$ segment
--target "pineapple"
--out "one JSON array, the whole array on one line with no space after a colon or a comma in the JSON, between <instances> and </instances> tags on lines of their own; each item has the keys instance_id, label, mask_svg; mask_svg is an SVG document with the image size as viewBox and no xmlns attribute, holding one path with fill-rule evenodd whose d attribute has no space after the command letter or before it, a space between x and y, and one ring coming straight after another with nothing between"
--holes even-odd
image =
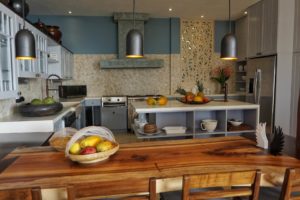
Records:
<instances>
[{"instance_id":1,"label":"pineapple","mask_svg":"<svg viewBox=\"0 0 300 200\"><path fill-rule=\"evenodd\" d=\"M197 85L198 91L197 96L199 96L204 97L204 93L203 92L204 88L203 83L202 83L199 81L197 81Z\"/></svg>"},{"instance_id":2,"label":"pineapple","mask_svg":"<svg viewBox=\"0 0 300 200\"><path fill-rule=\"evenodd\" d=\"M185 95L188 93L182 88L180 87L179 86L175 92L181 94L181 95Z\"/></svg>"}]
</instances>

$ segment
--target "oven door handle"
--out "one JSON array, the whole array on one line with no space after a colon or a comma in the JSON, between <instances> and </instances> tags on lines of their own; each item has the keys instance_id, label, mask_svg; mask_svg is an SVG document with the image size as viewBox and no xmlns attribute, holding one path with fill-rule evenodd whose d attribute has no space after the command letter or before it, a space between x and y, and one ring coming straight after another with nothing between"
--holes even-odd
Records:
<instances>
[{"instance_id":1,"label":"oven door handle","mask_svg":"<svg viewBox=\"0 0 300 200\"><path fill-rule=\"evenodd\" d=\"M123 107L127 107L127 105L121 104L123 105L119 104L116 104L112 105L103 105L102 108L108 107L106 108L114 108Z\"/></svg>"}]
</instances>

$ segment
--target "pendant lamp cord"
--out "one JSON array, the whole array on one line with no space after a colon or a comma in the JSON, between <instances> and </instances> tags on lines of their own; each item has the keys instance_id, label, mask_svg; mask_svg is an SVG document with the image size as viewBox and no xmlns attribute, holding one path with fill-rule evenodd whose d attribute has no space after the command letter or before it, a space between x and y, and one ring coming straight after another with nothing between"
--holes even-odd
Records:
<instances>
[{"instance_id":1,"label":"pendant lamp cord","mask_svg":"<svg viewBox=\"0 0 300 200\"><path fill-rule=\"evenodd\" d=\"M23 29L25 29L25 0L22 0L22 9L23 23Z\"/></svg>"},{"instance_id":2,"label":"pendant lamp cord","mask_svg":"<svg viewBox=\"0 0 300 200\"><path fill-rule=\"evenodd\" d=\"M135 29L135 0L133 0L133 29Z\"/></svg>"},{"instance_id":3,"label":"pendant lamp cord","mask_svg":"<svg viewBox=\"0 0 300 200\"><path fill-rule=\"evenodd\" d=\"M231 33L231 0L229 0L229 33Z\"/></svg>"}]
</instances>

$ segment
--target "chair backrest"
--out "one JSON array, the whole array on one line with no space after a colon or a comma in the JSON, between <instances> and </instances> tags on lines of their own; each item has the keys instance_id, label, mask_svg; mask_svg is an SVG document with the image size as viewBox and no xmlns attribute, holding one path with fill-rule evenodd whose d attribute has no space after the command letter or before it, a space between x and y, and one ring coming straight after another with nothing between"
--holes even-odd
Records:
<instances>
[{"instance_id":1,"label":"chair backrest","mask_svg":"<svg viewBox=\"0 0 300 200\"><path fill-rule=\"evenodd\" d=\"M285 173L285 175L282 187L280 198L280 200L300 200L300 174L298 170L292 168L288 168ZM298 195L297 193L298 191Z\"/></svg>"},{"instance_id":2,"label":"chair backrest","mask_svg":"<svg viewBox=\"0 0 300 200\"><path fill-rule=\"evenodd\" d=\"M113 198L125 200L156 200L156 178L151 178L149 181L149 194L137 194L138 188L139 187L137 184L137 191L132 191L133 194L131 195L126 194L122 194L122 186L125 190L127 190L126 186L134 184L134 182L132 182L132 183L128 181L127 180L125 184L122 183L118 185L119 184L113 183L107 183L104 187L103 183L99 183L95 182L94 183L90 183L89 186L80 184L73 184L68 186L67 188L67 192L68 200L74 200L78 198L100 197L99 199L103 198L107 198L110 196L104 195L103 195L102 191L108 186L109 188L110 186L114 188L119 192L121 191L121 193L113 195Z\"/></svg>"},{"instance_id":3,"label":"chair backrest","mask_svg":"<svg viewBox=\"0 0 300 200\"><path fill-rule=\"evenodd\" d=\"M235 197L249 196L251 200L258 200L259 194L260 183L261 173L258 169L253 171L229 172L213 173L193 175L185 175L183 178L183 189L182 198L183 200L204 199L220 198ZM190 190L195 188L201 189L205 188L208 190L200 191L202 190L192 191ZM236 186L238 187L231 187Z\"/></svg>"}]
</instances>

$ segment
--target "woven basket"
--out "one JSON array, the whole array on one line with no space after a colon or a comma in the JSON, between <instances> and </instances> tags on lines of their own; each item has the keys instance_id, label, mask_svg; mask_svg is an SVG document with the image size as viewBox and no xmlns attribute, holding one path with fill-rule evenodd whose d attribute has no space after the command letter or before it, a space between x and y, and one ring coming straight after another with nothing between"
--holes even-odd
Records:
<instances>
[{"instance_id":1,"label":"woven basket","mask_svg":"<svg viewBox=\"0 0 300 200\"><path fill-rule=\"evenodd\" d=\"M83 164L87 164L94 163L106 160L112 155L116 153L117 152L119 148L119 144L116 142L112 132L108 129L104 127L91 126L82 129L77 132L70 140L67 144L65 151L66 158L67 157L68 157L73 161L78 162ZM94 135L99 136L101 137L112 142L113 142L114 146L115 147L107 151L90 154L84 155L75 155L69 154L69 150L71 147L73 143L74 143L81 138L87 136L91 136Z\"/></svg>"},{"instance_id":2,"label":"woven basket","mask_svg":"<svg viewBox=\"0 0 300 200\"><path fill-rule=\"evenodd\" d=\"M50 139L49 140L50 145L58 151L62 151L63 152L65 151L66 145L74 134L77 132L77 129L72 128L68 127L66 127L54 133Z\"/></svg>"}]
</instances>

